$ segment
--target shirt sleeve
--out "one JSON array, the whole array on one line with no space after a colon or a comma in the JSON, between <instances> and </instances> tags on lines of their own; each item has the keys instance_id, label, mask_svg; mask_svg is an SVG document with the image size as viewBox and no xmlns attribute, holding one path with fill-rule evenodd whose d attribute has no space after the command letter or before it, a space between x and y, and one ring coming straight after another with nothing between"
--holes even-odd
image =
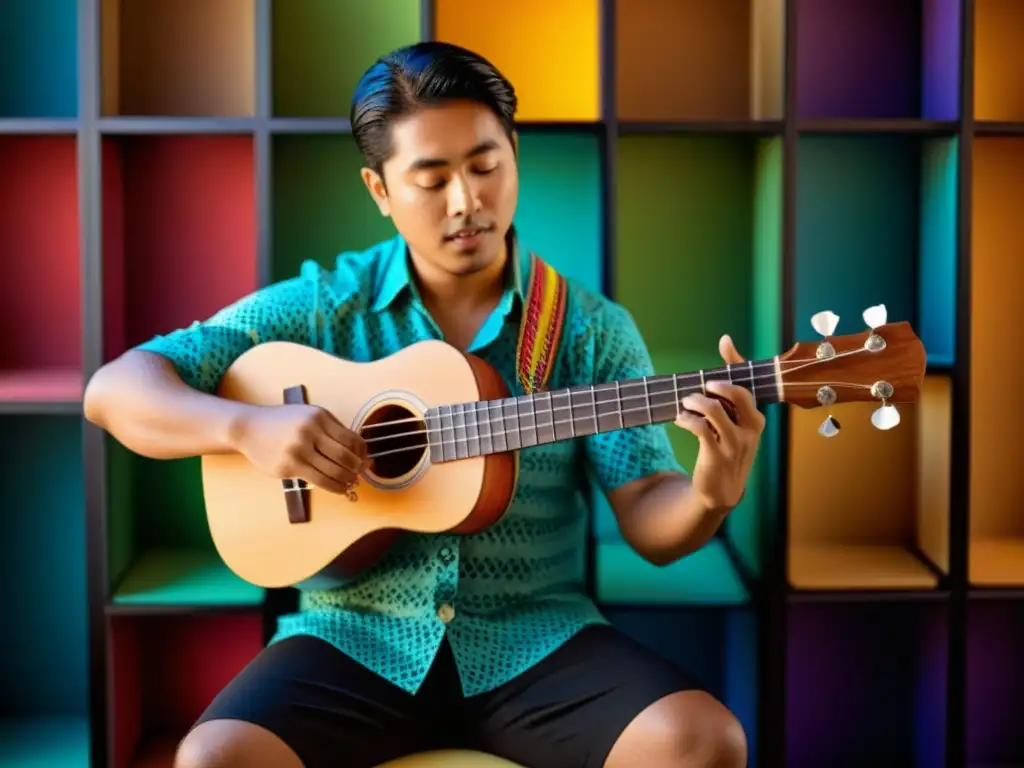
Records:
<instances>
[{"instance_id":1,"label":"shirt sleeve","mask_svg":"<svg viewBox=\"0 0 1024 768\"><path fill-rule=\"evenodd\" d=\"M665 471L685 472L676 457L667 432L670 425L656 424L616 430L585 437L587 458L603 490L607 492L634 480ZM608 304L602 314L602 320L595 329L594 383L597 384L654 375L655 371L648 349L631 314L622 305Z\"/></svg>"},{"instance_id":2,"label":"shirt sleeve","mask_svg":"<svg viewBox=\"0 0 1024 768\"><path fill-rule=\"evenodd\" d=\"M171 361L183 381L201 391L212 394L226 371L238 357L259 343L274 341L308 343L317 336L311 323L315 323L315 281L299 277L265 287L222 309L207 319L153 338L139 345L134 349L156 353Z\"/></svg>"}]
</instances>

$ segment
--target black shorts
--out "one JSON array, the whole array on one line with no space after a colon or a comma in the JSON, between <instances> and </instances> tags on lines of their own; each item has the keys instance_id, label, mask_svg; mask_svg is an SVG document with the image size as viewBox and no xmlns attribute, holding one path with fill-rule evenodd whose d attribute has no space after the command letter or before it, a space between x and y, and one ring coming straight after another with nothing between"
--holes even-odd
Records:
<instances>
[{"instance_id":1,"label":"black shorts","mask_svg":"<svg viewBox=\"0 0 1024 768\"><path fill-rule=\"evenodd\" d=\"M620 733L646 706L675 691L701 689L688 675L655 653L608 625L587 627L529 671L493 691L470 697L463 697L450 647L446 641L420 690L414 696L388 682L320 639L304 636L288 638L266 648L214 700L198 722L220 719L243 720L267 729L287 743L308 768L373 766L411 753L442 748L477 749L532 768L586 768L602 766Z\"/></svg>"}]
</instances>

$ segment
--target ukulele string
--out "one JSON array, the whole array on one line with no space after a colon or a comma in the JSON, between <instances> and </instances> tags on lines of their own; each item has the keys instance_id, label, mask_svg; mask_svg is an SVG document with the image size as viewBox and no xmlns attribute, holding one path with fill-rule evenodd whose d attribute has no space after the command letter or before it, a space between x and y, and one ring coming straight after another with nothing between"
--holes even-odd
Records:
<instances>
[{"instance_id":1,"label":"ukulele string","mask_svg":"<svg viewBox=\"0 0 1024 768\"><path fill-rule=\"evenodd\" d=\"M781 375L855 354L867 351L863 347L836 354L833 358L789 361L780 361L778 373L775 369L775 363L761 363L752 365L731 364L736 367L735 373L745 373L749 375L729 379L729 383L738 384L761 382L771 382L774 387L777 373ZM362 426L363 430L376 429L404 423L415 423L424 421L422 417L409 417ZM702 379L704 372L688 374L675 374L674 390L685 389L686 385L681 386L682 382ZM602 405L614 402L648 397L644 394L601 400L594 400L593 405ZM635 387L647 387L649 379L673 374L656 374L652 376L644 377L645 381L620 384L620 388ZM403 436L417 434L416 431L379 438L367 438L367 441L382 439L392 439ZM751 377L749 371L763 371L767 369L771 372ZM557 406L550 410L566 410L574 406ZM788 385L783 380L783 387Z\"/></svg>"},{"instance_id":2,"label":"ukulele string","mask_svg":"<svg viewBox=\"0 0 1024 768\"><path fill-rule=\"evenodd\" d=\"M454 430L454 425L446 428L429 428L410 431L394 435L366 439L366 443L437 433L447 429ZM470 439L502 437L515 432L521 434L524 430L523 426L514 430L498 429L489 429L486 435L477 434L476 438L464 437L455 437L448 442L442 439L442 443L468 443ZM367 455L369 459L415 450L423 450L429 446L429 440L424 443L375 452ZM668 401L661 403L653 403L649 406L620 409L610 415L622 416L631 413L650 410L652 408L668 405ZM554 420L546 423L536 423L532 429L536 430L543 427L549 427L554 431L554 426L580 422L582 418ZM788 388L821 386L825 382L800 382L784 385ZM857 384L828 384L832 386L870 390L869 385ZM596 413L586 417L587 421L596 419ZM635 399L642 396L631 396L623 399ZM568 410L567 406L551 410ZM665 392L656 394L670 395L672 393ZM603 402L614 402L610 400Z\"/></svg>"}]
</instances>

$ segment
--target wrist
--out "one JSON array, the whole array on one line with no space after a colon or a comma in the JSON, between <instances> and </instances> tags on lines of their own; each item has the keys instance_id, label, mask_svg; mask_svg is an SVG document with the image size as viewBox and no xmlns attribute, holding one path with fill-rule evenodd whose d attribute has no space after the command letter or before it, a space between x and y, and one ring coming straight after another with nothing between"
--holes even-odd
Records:
<instances>
[{"instance_id":1,"label":"wrist","mask_svg":"<svg viewBox=\"0 0 1024 768\"><path fill-rule=\"evenodd\" d=\"M251 432L251 425L254 417L259 410L258 406L228 400L225 417L222 423L219 442L227 452L240 453L244 454L248 436Z\"/></svg>"}]
</instances>

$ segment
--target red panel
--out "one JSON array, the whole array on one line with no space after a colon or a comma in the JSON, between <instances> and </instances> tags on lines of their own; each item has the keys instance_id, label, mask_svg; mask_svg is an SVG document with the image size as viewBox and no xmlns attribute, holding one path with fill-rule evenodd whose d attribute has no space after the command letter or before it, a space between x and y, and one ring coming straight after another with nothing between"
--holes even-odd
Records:
<instances>
[{"instance_id":1,"label":"red panel","mask_svg":"<svg viewBox=\"0 0 1024 768\"><path fill-rule=\"evenodd\" d=\"M0 334L0 399L56 398L80 397L81 381L76 376L81 369L81 311L80 240L75 137L0 137Z\"/></svg>"},{"instance_id":2,"label":"red panel","mask_svg":"<svg viewBox=\"0 0 1024 768\"><path fill-rule=\"evenodd\" d=\"M213 699L263 648L262 619L258 613L237 615L201 616L118 617L112 620L114 643L114 739L116 768L136 768L141 764L153 766L165 764L175 745Z\"/></svg>"},{"instance_id":3,"label":"red panel","mask_svg":"<svg viewBox=\"0 0 1024 768\"><path fill-rule=\"evenodd\" d=\"M105 197L121 196L121 205L111 202L113 213L105 219L104 241L111 245L104 262L110 261L107 310L111 326L106 353L109 358L151 337L202 319L256 289L258 281L253 150L251 138L231 136L151 136L106 140L104 170L111 187ZM123 333L118 329L119 315L123 320Z\"/></svg>"}]
</instances>

